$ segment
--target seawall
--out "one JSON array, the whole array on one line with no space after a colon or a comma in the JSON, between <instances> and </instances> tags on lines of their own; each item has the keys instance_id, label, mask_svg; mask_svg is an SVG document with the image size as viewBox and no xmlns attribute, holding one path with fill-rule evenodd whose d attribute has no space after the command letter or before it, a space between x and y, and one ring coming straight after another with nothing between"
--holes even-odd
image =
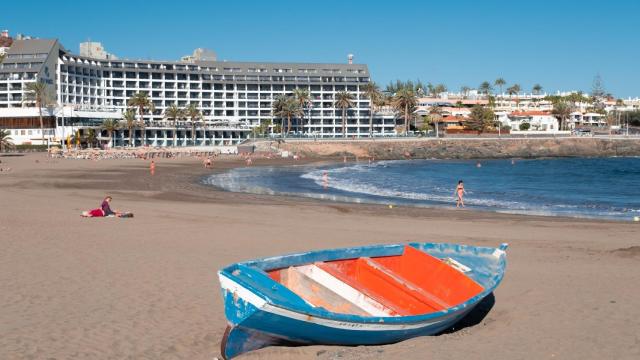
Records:
<instances>
[{"instance_id":1,"label":"seawall","mask_svg":"<svg viewBox=\"0 0 640 360\"><path fill-rule=\"evenodd\" d=\"M262 142L256 143L257 149L262 150L277 148L307 157L316 158L349 156L370 157L381 160L414 158L459 159L502 158L574 157L640 156L640 138L566 138L510 138L496 139L476 138L454 139L387 139L342 141L338 140L318 141L287 140L279 145L274 142Z\"/></svg>"}]
</instances>

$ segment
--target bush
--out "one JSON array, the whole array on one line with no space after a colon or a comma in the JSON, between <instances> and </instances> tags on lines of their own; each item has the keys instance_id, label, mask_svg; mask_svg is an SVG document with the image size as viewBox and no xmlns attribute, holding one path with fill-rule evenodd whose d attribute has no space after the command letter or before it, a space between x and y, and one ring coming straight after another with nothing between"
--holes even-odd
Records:
<instances>
[{"instance_id":1,"label":"bush","mask_svg":"<svg viewBox=\"0 0 640 360\"><path fill-rule=\"evenodd\" d=\"M519 130L524 131L525 131L529 130L530 126L530 124L526 122L519 124Z\"/></svg>"},{"instance_id":2,"label":"bush","mask_svg":"<svg viewBox=\"0 0 640 360\"><path fill-rule=\"evenodd\" d=\"M20 145L15 145L14 150L17 152L30 152L47 151L47 145L38 145L26 144L22 144Z\"/></svg>"}]
</instances>

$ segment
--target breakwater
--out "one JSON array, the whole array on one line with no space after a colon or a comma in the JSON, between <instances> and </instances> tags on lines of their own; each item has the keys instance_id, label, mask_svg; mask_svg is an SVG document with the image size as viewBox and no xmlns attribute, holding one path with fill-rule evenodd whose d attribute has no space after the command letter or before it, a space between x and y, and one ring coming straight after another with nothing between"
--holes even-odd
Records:
<instances>
[{"instance_id":1,"label":"breakwater","mask_svg":"<svg viewBox=\"0 0 640 360\"><path fill-rule=\"evenodd\" d=\"M430 159L530 158L553 157L602 157L625 156L640 156L640 138L588 138L562 137L560 138L517 138L490 139L484 138L444 139L387 139L342 141L338 140L322 140L314 141L286 140L282 143L278 144L268 141L256 143L256 150L277 149L310 158L327 158L347 156L370 157L380 160L388 160L412 158Z\"/></svg>"}]
</instances>

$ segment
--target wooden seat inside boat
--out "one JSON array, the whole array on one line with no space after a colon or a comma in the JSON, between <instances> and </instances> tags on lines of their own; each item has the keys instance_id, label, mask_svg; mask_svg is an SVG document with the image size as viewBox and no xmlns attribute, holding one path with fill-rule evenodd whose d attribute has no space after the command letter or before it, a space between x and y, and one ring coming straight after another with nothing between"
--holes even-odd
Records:
<instances>
[{"instance_id":1,"label":"wooden seat inside boat","mask_svg":"<svg viewBox=\"0 0 640 360\"><path fill-rule=\"evenodd\" d=\"M459 304L480 293L484 289L469 277L445 262L424 252L406 245L401 255L380 257L350 259L316 263L270 271L269 275L314 306L321 307L333 312L366 316L405 316L437 312Z\"/></svg>"}]
</instances>

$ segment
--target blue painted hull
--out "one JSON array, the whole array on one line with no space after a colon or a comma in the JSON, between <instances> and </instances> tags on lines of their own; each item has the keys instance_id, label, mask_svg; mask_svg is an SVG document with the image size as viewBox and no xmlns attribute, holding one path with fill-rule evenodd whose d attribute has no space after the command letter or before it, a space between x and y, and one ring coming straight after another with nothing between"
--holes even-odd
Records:
<instances>
[{"instance_id":1,"label":"blue painted hull","mask_svg":"<svg viewBox=\"0 0 640 360\"><path fill-rule=\"evenodd\" d=\"M290 291L267 276L266 270L315 262L366 256L380 256L397 254L403 245L398 245L332 250L276 257L231 265L219 272L225 305L225 313L230 327L223 342L222 355L228 359L246 352L279 343L353 345L369 345L393 343L417 336L436 334L451 327L469 312L485 297L492 292L501 280L506 263L504 249L468 247L458 245L421 243L412 245L435 256L452 258L474 267L473 279L485 287L485 291L464 303L436 313L408 316L386 317L375 317L333 313L321 308L312 307Z\"/></svg>"}]
</instances>

